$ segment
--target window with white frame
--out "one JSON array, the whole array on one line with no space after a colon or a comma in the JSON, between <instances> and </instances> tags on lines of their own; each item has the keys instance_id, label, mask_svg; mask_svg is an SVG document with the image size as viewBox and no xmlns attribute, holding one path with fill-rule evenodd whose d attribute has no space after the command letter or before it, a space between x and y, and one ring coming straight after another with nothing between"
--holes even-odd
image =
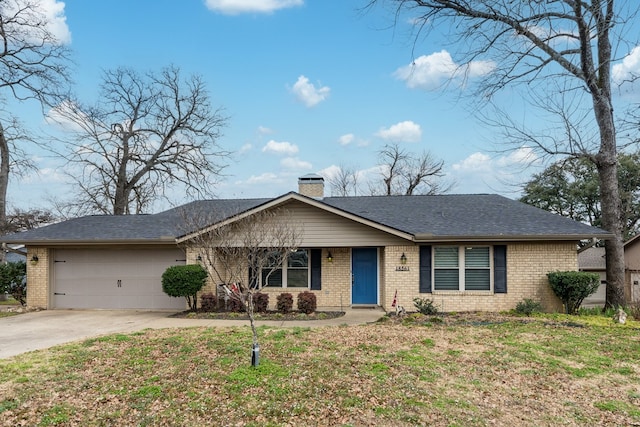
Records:
<instances>
[{"instance_id":1,"label":"window with white frame","mask_svg":"<svg viewBox=\"0 0 640 427\"><path fill-rule=\"evenodd\" d=\"M262 269L261 274L261 282L263 286L291 288L309 288L309 254L307 250L303 249L299 249L288 254L285 262L286 268L281 268L267 267Z\"/></svg>"},{"instance_id":2,"label":"window with white frame","mask_svg":"<svg viewBox=\"0 0 640 427\"><path fill-rule=\"evenodd\" d=\"M433 253L433 275L434 290L439 290L472 291L476 290L487 291L491 290L491 247L487 246L441 246L439 247L435 246Z\"/></svg>"}]
</instances>

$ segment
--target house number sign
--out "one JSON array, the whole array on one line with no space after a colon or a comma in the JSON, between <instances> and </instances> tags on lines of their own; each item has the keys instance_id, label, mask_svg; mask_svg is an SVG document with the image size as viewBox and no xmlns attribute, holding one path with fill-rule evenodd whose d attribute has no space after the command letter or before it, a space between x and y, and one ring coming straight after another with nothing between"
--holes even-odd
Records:
<instances>
[{"instance_id":1,"label":"house number sign","mask_svg":"<svg viewBox=\"0 0 640 427\"><path fill-rule=\"evenodd\" d=\"M410 271L410 270L409 266L396 266L395 272L396 271Z\"/></svg>"}]
</instances>

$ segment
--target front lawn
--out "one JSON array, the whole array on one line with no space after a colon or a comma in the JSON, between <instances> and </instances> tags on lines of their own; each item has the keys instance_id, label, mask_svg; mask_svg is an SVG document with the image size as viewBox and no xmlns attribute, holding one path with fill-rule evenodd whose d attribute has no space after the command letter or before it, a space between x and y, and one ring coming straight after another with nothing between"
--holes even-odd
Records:
<instances>
[{"instance_id":1,"label":"front lawn","mask_svg":"<svg viewBox=\"0 0 640 427\"><path fill-rule=\"evenodd\" d=\"M244 425L251 426L311 425L342 426L411 426L416 425L475 426L640 425L640 324L615 325L607 318L554 316L527 318L490 315L470 315L425 317L410 315L398 322L393 319L371 325L316 328L260 328L261 360L259 368L250 367L251 334L248 327L150 330L132 334L118 334L0 360L0 425L81 426L139 425L168 426Z\"/></svg>"}]
</instances>

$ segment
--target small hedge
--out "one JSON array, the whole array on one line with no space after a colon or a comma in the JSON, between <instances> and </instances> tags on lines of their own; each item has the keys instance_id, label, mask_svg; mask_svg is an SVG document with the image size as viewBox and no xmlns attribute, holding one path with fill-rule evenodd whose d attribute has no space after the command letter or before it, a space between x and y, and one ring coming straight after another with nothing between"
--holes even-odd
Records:
<instances>
[{"instance_id":1,"label":"small hedge","mask_svg":"<svg viewBox=\"0 0 640 427\"><path fill-rule=\"evenodd\" d=\"M555 272L549 272L547 275L550 285L554 293L562 300L566 314L576 314L584 299L596 292L600 284L599 274L575 271L557 271Z\"/></svg>"},{"instance_id":2,"label":"small hedge","mask_svg":"<svg viewBox=\"0 0 640 427\"><path fill-rule=\"evenodd\" d=\"M305 291L298 294L297 300L297 304L298 310L306 314L310 314L315 312L317 307L317 301L315 293L309 291Z\"/></svg>"},{"instance_id":3,"label":"small hedge","mask_svg":"<svg viewBox=\"0 0 640 427\"><path fill-rule=\"evenodd\" d=\"M168 295L174 297L185 297L187 301L190 310L195 311L197 308L197 294L203 287L207 278L207 272L202 266L195 264L191 265L182 265L172 266L166 269L162 276L162 289Z\"/></svg>"},{"instance_id":4,"label":"small hedge","mask_svg":"<svg viewBox=\"0 0 640 427\"><path fill-rule=\"evenodd\" d=\"M277 301L276 308L278 312L285 314L291 312L293 307L293 297L291 293L282 293L277 296Z\"/></svg>"},{"instance_id":5,"label":"small hedge","mask_svg":"<svg viewBox=\"0 0 640 427\"><path fill-rule=\"evenodd\" d=\"M201 296L201 310L207 312L212 312L216 310L217 304L215 295L213 293L209 292L210 293L206 293Z\"/></svg>"},{"instance_id":6,"label":"small hedge","mask_svg":"<svg viewBox=\"0 0 640 427\"><path fill-rule=\"evenodd\" d=\"M265 293L254 293L252 299L253 297L253 303L254 311L260 313L266 313L268 309L269 301L269 295Z\"/></svg>"}]
</instances>

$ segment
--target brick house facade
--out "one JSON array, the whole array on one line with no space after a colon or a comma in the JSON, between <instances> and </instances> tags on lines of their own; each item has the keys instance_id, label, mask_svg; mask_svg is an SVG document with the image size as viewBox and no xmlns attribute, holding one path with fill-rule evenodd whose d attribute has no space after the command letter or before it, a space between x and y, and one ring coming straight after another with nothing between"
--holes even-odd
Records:
<instances>
[{"instance_id":1,"label":"brick house facade","mask_svg":"<svg viewBox=\"0 0 640 427\"><path fill-rule=\"evenodd\" d=\"M303 225L304 234L296 255L301 263L297 272L282 270L281 282L265 288L273 307L280 292L298 293L309 289L316 294L318 306L336 308L363 305L379 306L390 311L396 294L398 304L411 312L414 298L430 298L441 311L500 311L512 309L526 297L540 301L547 311L562 311L562 306L549 287L546 275L550 271L578 269L577 244L580 239L609 237L609 233L499 196L483 195L401 196L326 198L322 195L323 181L318 175L300 178L298 190L273 199L220 200L196 202L154 215L85 217L2 238L3 242L24 244L28 249L27 261L36 255L38 262L28 264L28 305L46 308L109 308L176 309L175 302L158 293L161 273L169 265L198 263L198 248L191 247L179 222L186 212L207 212L211 223L232 222L239 215L249 216L256 212L277 207L286 209ZM294 286L287 282L287 274L304 278ZM212 280L202 292L216 292L216 284Z\"/></svg>"}]
</instances>

